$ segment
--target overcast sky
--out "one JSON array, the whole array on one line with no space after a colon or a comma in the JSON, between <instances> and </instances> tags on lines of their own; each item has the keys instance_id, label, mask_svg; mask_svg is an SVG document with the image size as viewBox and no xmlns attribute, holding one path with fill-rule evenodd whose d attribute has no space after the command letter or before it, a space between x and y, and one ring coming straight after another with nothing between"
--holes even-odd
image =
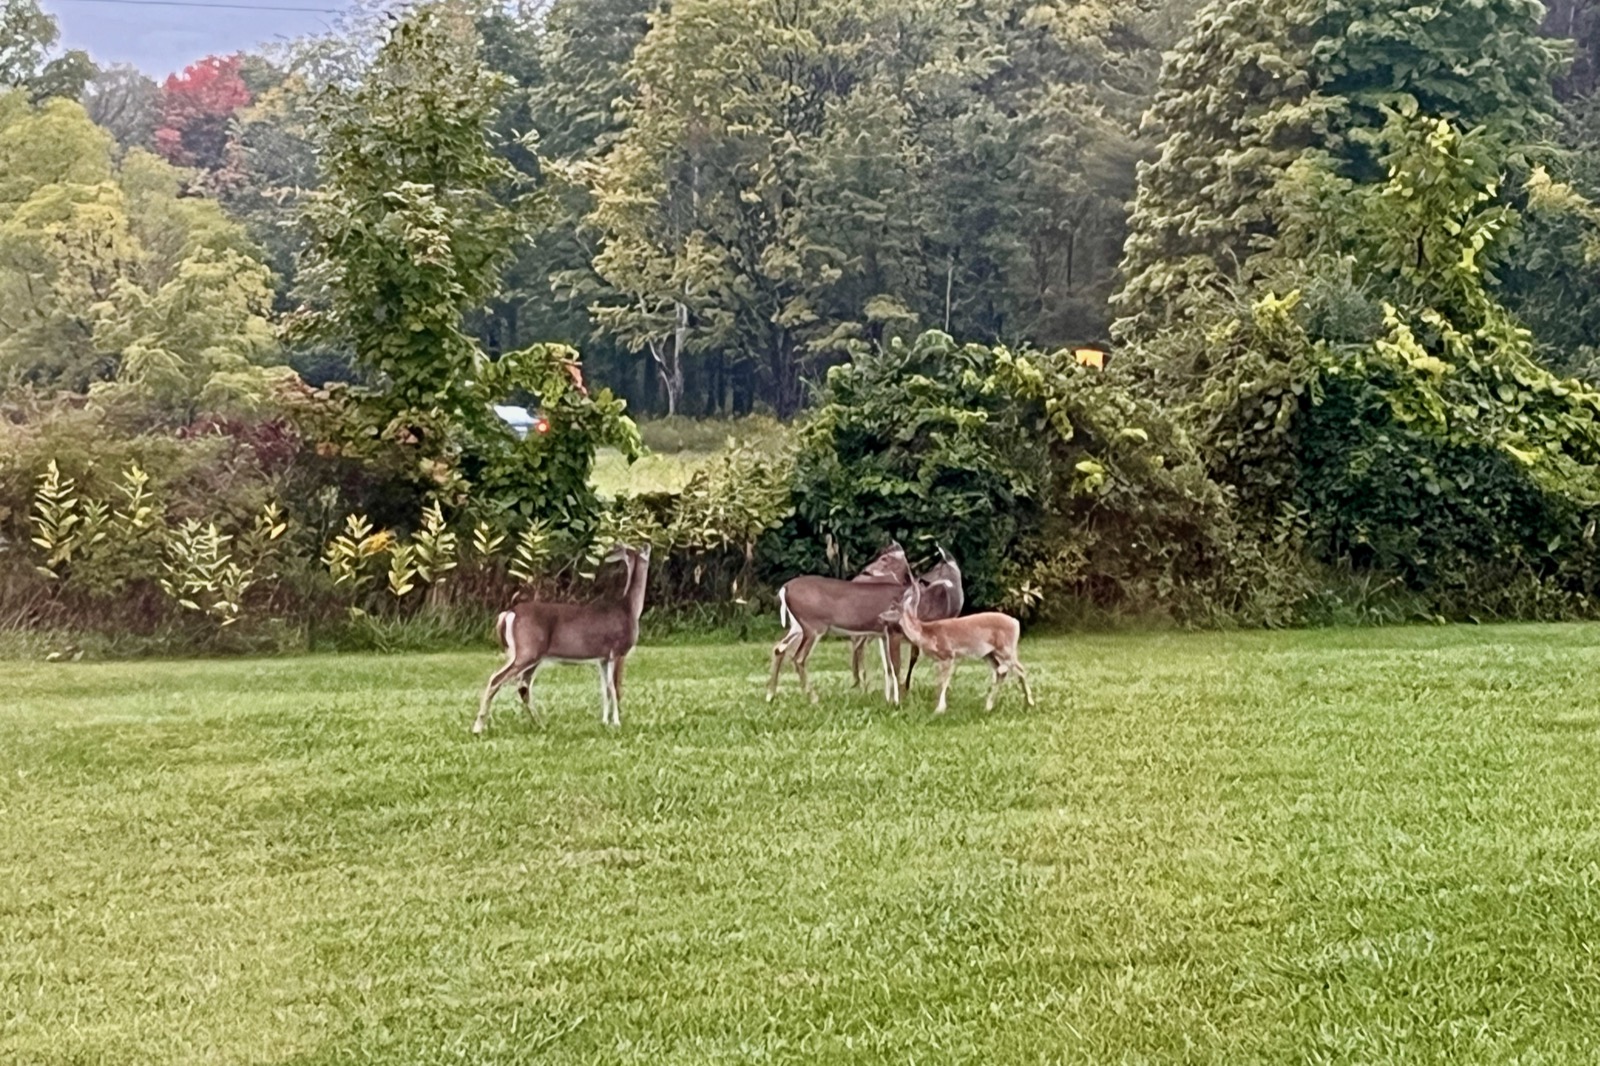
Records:
<instances>
[{"instance_id":1,"label":"overcast sky","mask_svg":"<svg viewBox=\"0 0 1600 1066\"><path fill-rule=\"evenodd\" d=\"M344 7L344 0L214 0L235 5L208 10L198 7L156 6L128 2L108 3L101 0L40 0L42 8L58 19L64 47L85 49L98 64L131 63L158 80L209 54L230 54L278 38L287 38L325 29L330 14L261 9L291 7L331 9ZM191 0L195 4L206 4L209 0Z\"/></svg>"}]
</instances>

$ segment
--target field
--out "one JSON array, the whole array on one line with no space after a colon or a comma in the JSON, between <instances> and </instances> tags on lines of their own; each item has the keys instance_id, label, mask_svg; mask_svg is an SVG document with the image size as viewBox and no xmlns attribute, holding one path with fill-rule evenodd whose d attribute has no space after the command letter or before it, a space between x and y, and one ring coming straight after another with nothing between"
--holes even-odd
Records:
<instances>
[{"instance_id":1,"label":"field","mask_svg":"<svg viewBox=\"0 0 1600 1066\"><path fill-rule=\"evenodd\" d=\"M602 730L592 670L552 668L537 690L549 724L531 727L508 692L487 739L467 735L476 695L495 654L76 665L0 663L0 1063L1333 1063L1576 1063L1600 1060L1600 696L1600 627L1517 627L1226 635L1127 635L1024 640L1042 706L1025 712L1015 689L985 717L981 668L959 673L950 716L933 720L925 687L900 711L848 690L842 642L818 650L821 705L803 703L788 676L778 704L760 701L764 645L642 649L629 670L621 735Z\"/></svg>"}]
</instances>

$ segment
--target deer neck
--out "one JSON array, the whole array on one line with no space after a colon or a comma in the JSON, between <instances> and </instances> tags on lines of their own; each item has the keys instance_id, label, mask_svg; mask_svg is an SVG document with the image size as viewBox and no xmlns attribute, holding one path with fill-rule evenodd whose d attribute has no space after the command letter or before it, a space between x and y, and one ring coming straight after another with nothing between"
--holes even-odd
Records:
<instances>
[{"instance_id":1,"label":"deer neck","mask_svg":"<svg viewBox=\"0 0 1600 1066\"><path fill-rule=\"evenodd\" d=\"M628 580L624 592L624 597L632 617L636 621L641 617L644 606L648 572L648 560L641 556L635 556L630 559Z\"/></svg>"},{"instance_id":2,"label":"deer neck","mask_svg":"<svg viewBox=\"0 0 1600 1066\"><path fill-rule=\"evenodd\" d=\"M923 626L916 613L920 603L913 605L910 610L902 611L899 626L904 635L915 644L920 644L923 638Z\"/></svg>"}]
</instances>

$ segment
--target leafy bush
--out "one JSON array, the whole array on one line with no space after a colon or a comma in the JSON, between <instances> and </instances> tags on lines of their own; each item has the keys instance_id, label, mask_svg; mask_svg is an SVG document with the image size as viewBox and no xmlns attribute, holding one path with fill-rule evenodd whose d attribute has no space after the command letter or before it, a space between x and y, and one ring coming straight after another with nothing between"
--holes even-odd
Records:
<instances>
[{"instance_id":1,"label":"leafy bush","mask_svg":"<svg viewBox=\"0 0 1600 1066\"><path fill-rule=\"evenodd\" d=\"M769 541L768 562L774 571L852 573L892 538L929 555L938 542L960 558L975 602L994 602L1000 597L999 572L1017 539L1037 529L1048 470L1037 436L1046 429L1043 409L1022 403L994 379L1005 350L958 344L943 333L929 331L910 344L897 339L880 349L859 348L851 361L830 370L817 412L802 432L793 488L794 514L778 539Z\"/></svg>"},{"instance_id":2,"label":"leafy bush","mask_svg":"<svg viewBox=\"0 0 1600 1066\"><path fill-rule=\"evenodd\" d=\"M766 545L770 571L850 571L892 537L914 548L946 545L962 562L972 602L1054 617L1111 612L1160 613L1186 621L1223 620L1289 621L1303 593L1301 567L1293 565L1296 532L1262 544L1243 534L1230 497L1212 479L1199 451L1126 370L1099 371L1079 366L1069 353L1018 353L975 345L959 346L943 334L930 333L911 344L858 352L852 363L832 370L822 406L803 434L794 483L795 516Z\"/></svg>"}]
</instances>

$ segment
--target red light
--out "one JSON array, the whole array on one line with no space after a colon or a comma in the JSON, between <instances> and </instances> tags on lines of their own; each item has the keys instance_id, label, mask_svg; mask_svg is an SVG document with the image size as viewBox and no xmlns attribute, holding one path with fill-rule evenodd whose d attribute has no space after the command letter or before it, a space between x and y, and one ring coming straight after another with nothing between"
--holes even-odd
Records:
<instances>
[{"instance_id":1,"label":"red light","mask_svg":"<svg viewBox=\"0 0 1600 1066\"><path fill-rule=\"evenodd\" d=\"M542 434L549 433L550 425L548 421L542 418L535 421L534 426L537 433Z\"/></svg>"}]
</instances>

